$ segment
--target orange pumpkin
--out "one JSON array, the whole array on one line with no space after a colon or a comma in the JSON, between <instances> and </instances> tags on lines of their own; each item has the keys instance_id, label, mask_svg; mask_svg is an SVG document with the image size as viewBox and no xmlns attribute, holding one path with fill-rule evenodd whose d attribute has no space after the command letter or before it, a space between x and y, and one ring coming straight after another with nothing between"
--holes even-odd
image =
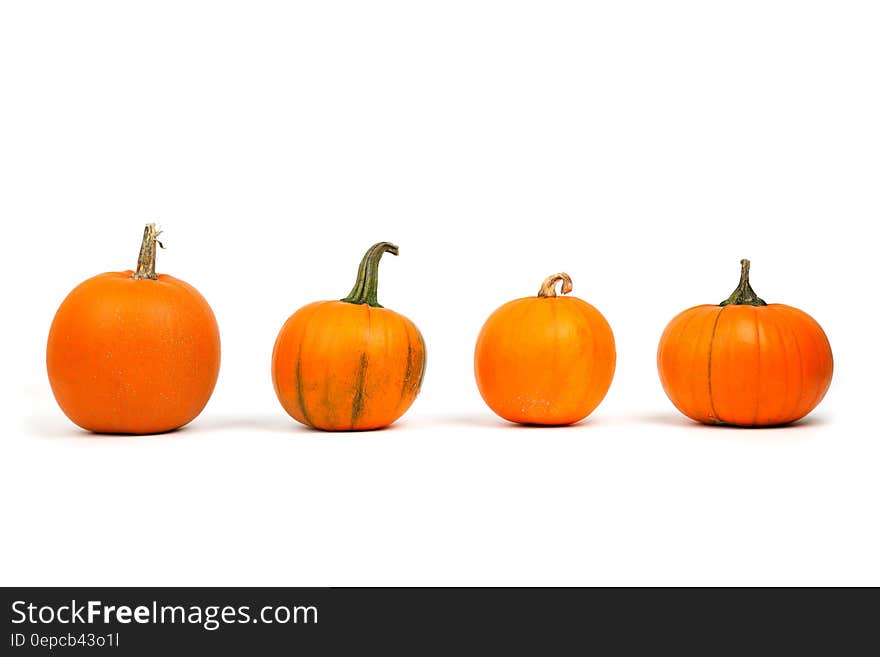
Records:
<instances>
[{"instance_id":1,"label":"orange pumpkin","mask_svg":"<svg viewBox=\"0 0 880 657\"><path fill-rule=\"evenodd\" d=\"M154 224L147 224L136 271L106 273L90 278L75 288L62 303L51 326L47 347L47 371L52 390L61 409L74 423L87 430L103 433L148 434L170 431L187 424L201 412L212 394L219 373L220 349L219 331L213 312L203 297L190 285L173 277L155 272L157 233Z\"/></svg>"},{"instance_id":2,"label":"orange pumpkin","mask_svg":"<svg viewBox=\"0 0 880 657\"><path fill-rule=\"evenodd\" d=\"M425 343L417 327L409 319L380 305L377 299L379 261L385 252L398 256L398 247L386 241L371 246L362 259L354 287L347 297L338 301L320 301L305 306L292 315L282 327L275 344L272 359L272 375L276 393L284 409L296 420L311 427L328 431L369 430L384 427L394 422L411 406L420 389L426 366Z\"/></svg>"},{"instance_id":3,"label":"orange pumpkin","mask_svg":"<svg viewBox=\"0 0 880 657\"><path fill-rule=\"evenodd\" d=\"M597 309L577 297L557 297L555 287L562 280L562 293L567 294L573 290L570 277L563 272L546 278L537 296L514 300L500 307L488 318L479 335L475 349L474 368L478 388L487 405L502 418L518 423L548 425L566 425L582 420L596 408L608 391L614 374L616 359L614 338L609 324Z\"/></svg>"},{"instance_id":4,"label":"orange pumpkin","mask_svg":"<svg viewBox=\"0 0 880 657\"><path fill-rule=\"evenodd\" d=\"M799 309L781 304L767 304L755 294L749 283L749 260L742 260L740 284L730 297L719 305L700 305L684 311L671 321L661 337L657 356L658 368L663 387L672 402L684 415L703 423L759 427L787 424L805 416L822 400L830 384L833 367L832 352L824 331L814 319Z\"/></svg>"}]
</instances>

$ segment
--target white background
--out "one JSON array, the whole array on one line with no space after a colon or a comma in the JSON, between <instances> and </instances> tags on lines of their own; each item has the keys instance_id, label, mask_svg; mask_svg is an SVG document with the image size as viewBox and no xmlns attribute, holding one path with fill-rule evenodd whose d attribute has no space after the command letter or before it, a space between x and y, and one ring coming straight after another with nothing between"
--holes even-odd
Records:
<instances>
[{"instance_id":1,"label":"white background","mask_svg":"<svg viewBox=\"0 0 880 657\"><path fill-rule=\"evenodd\" d=\"M873 2L299 2L4 2L0 11L0 202L3 296L0 580L6 585L815 584L880 584L878 509L876 226L880 212L880 8ZM144 222L155 221L166 231L158 269L194 284L213 306L222 332L223 360L216 392L203 414L183 431L154 437L100 437L75 429L56 407L44 373L45 340L54 310L72 287L98 272L133 268ZM685 307L724 300L736 284L740 257L751 257L753 286L765 300L799 306L824 325L837 364L830 393L812 416L793 427L769 430L705 429L682 418L664 396L655 369L656 344L667 321ZM269 371L271 348L282 321L307 301L345 296L364 250L379 239L397 242L401 256L382 260L380 302L414 319L426 338L430 358L422 395L390 431L330 435L308 430L287 417L274 396ZM480 400L472 375L473 344L484 318L503 301L536 293L542 278L561 269L572 274L575 292L605 313L616 335L619 367L605 403L583 424L563 429L518 428L496 418Z\"/></svg>"}]
</instances>

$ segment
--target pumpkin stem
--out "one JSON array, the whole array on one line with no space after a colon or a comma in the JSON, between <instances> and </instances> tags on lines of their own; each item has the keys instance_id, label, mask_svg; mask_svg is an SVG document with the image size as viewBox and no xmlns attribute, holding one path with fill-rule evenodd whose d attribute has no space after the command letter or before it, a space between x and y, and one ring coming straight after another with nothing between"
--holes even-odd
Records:
<instances>
[{"instance_id":1,"label":"pumpkin stem","mask_svg":"<svg viewBox=\"0 0 880 657\"><path fill-rule=\"evenodd\" d=\"M156 230L156 225L153 223L148 223L145 228L143 238L137 263L137 268L130 278L138 280L157 280L156 267L156 245L164 249L164 245L157 239L161 232Z\"/></svg>"},{"instance_id":2,"label":"pumpkin stem","mask_svg":"<svg viewBox=\"0 0 880 657\"><path fill-rule=\"evenodd\" d=\"M557 296L556 289L556 284L561 281L562 285L561 290L562 294L567 294L571 292L573 288L572 280L567 273L561 272L550 276L544 280L538 293L538 298L551 298Z\"/></svg>"},{"instance_id":3,"label":"pumpkin stem","mask_svg":"<svg viewBox=\"0 0 880 657\"><path fill-rule=\"evenodd\" d=\"M741 262L741 275L738 287L734 291L726 300L720 303L720 306L733 305L767 306L766 302L759 298L752 288L749 282L749 277L750 261L744 258Z\"/></svg>"},{"instance_id":4,"label":"pumpkin stem","mask_svg":"<svg viewBox=\"0 0 880 657\"><path fill-rule=\"evenodd\" d=\"M387 252L397 256L399 252L398 246L388 242L379 242L368 249L362 259L359 267L355 284L348 296L341 301L354 304L366 304L373 307L383 308L377 301L378 281L378 266L383 254Z\"/></svg>"}]
</instances>

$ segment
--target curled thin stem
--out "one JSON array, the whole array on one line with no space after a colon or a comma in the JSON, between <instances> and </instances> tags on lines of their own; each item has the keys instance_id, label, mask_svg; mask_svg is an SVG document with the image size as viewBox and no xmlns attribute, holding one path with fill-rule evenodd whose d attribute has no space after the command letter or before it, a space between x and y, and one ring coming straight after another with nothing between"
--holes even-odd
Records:
<instances>
[{"instance_id":1,"label":"curled thin stem","mask_svg":"<svg viewBox=\"0 0 880 657\"><path fill-rule=\"evenodd\" d=\"M562 272L549 276L544 280L538 293L538 297L545 298L557 297L556 287L557 283L562 282L561 291L562 294L569 294L573 289L573 285L570 277L567 273Z\"/></svg>"}]
</instances>

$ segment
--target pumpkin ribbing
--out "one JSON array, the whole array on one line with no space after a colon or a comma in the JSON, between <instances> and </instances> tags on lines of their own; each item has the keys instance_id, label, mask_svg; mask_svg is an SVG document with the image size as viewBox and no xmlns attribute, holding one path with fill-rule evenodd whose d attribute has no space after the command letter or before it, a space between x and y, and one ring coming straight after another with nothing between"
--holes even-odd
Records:
<instances>
[{"instance_id":1,"label":"pumpkin ribbing","mask_svg":"<svg viewBox=\"0 0 880 657\"><path fill-rule=\"evenodd\" d=\"M809 413L822 399L830 384L833 368L833 359L827 336L816 321L801 310L782 304L767 304L754 293L748 281L749 261L743 260L739 286L726 301L718 305L702 305L685 310L670 321L661 338L657 353L658 370L664 390L675 406L688 417L707 424L725 424L741 426L772 426L794 422Z\"/></svg>"},{"instance_id":2,"label":"pumpkin ribbing","mask_svg":"<svg viewBox=\"0 0 880 657\"><path fill-rule=\"evenodd\" d=\"M381 242L372 246L361 260L355 284L347 298L337 301L321 301L303 307L290 317L280 331L273 351L272 372L276 393L286 411L299 422L323 430L365 430L379 428L392 423L406 411L417 396L424 375L426 359L424 341L413 323L401 315L380 305L377 299L379 261L384 253L398 254L398 247L388 242Z\"/></svg>"}]
</instances>

